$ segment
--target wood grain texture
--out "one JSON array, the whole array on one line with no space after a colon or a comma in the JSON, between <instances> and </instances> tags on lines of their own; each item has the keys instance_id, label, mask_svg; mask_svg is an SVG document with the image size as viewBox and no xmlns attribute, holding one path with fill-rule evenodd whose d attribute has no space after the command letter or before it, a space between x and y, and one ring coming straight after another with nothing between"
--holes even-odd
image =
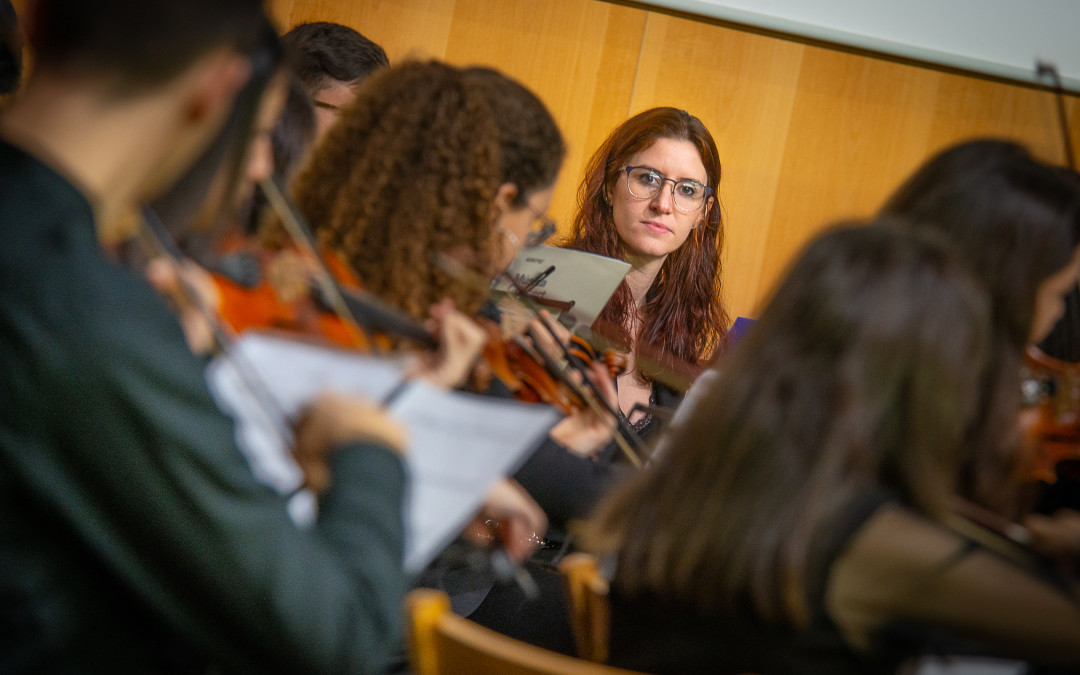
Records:
<instances>
[{"instance_id":1,"label":"wood grain texture","mask_svg":"<svg viewBox=\"0 0 1080 675\"><path fill-rule=\"evenodd\" d=\"M565 228L573 213L577 185L588 157L609 131L629 115L657 104L684 107L702 119L715 135L723 166L720 194L726 225L723 275L731 315L752 316L778 277L809 238L839 219L870 216L900 181L931 154L955 142L977 136L997 136L1021 141L1043 160L1065 162L1053 93L1049 91L875 56L621 3L593 0L267 0L269 12L283 31L304 21L325 20L350 25L385 47L393 63L408 58L438 58L460 65L481 64L496 67L530 87L548 104L568 139L569 153L550 212ZM1080 104L1073 95L1066 100L1069 122L1080 134ZM27 0L13 0L17 10L24 12Z\"/></svg>"}]
</instances>

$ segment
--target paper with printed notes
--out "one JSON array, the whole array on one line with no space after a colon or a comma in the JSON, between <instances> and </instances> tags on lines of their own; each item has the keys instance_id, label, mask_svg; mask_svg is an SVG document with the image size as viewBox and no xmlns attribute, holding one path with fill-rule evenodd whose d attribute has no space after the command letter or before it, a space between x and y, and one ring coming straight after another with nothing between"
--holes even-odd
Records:
<instances>
[{"instance_id":1,"label":"paper with printed notes","mask_svg":"<svg viewBox=\"0 0 1080 675\"><path fill-rule=\"evenodd\" d=\"M540 299L573 304L564 312L569 314L578 322L591 326L629 270L630 264L621 260L570 249L548 246L538 246L522 250L508 268L506 272L514 278L519 286L528 288L529 294ZM493 284L493 290L512 293L514 289L510 281L501 278ZM552 310L553 315L560 313Z\"/></svg>"},{"instance_id":2,"label":"paper with printed notes","mask_svg":"<svg viewBox=\"0 0 1080 675\"><path fill-rule=\"evenodd\" d=\"M409 481L406 511L405 571L413 574L423 569L461 530L476 513L494 482L516 471L561 416L549 405L531 404L440 389L423 381L404 381L403 362L359 355L354 352L250 330L235 341L227 356L216 358L207 369L207 380L220 408L235 419L237 441L258 479L290 497L289 514L302 526L311 526L316 516L315 497L301 488L304 476L289 451L292 441L291 420L319 394L329 391L363 396L372 401L383 401L392 396L386 410L408 430L409 442L405 455Z\"/></svg>"}]
</instances>

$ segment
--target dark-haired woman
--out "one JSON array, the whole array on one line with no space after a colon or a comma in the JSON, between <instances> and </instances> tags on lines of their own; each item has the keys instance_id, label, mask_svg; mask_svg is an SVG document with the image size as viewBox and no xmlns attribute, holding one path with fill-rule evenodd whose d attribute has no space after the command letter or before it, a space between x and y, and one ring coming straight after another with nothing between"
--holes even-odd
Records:
<instances>
[{"instance_id":1,"label":"dark-haired woman","mask_svg":"<svg viewBox=\"0 0 1080 675\"><path fill-rule=\"evenodd\" d=\"M1002 539L988 538L995 548L983 544L951 512L968 476L1016 449L1010 438L982 439L971 432L984 423L983 380L995 370L993 305L939 232L894 224L836 230L813 242L792 267L752 330L732 349L688 416L671 432L665 455L604 502L586 535L593 548L614 553L617 563L612 592L611 662L650 672L892 674L904 660L946 640L973 641L1001 655L1080 666L1080 600L1072 582L1059 578ZM996 488L1011 493L1016 485L1001 478Z\"/></svg>"},{"instance_id":2,"label":"dark-haired woman","mask_svg":"<svg viewBox=\"0 0 1080 675\"><path fill-rule=\"evenodd\" d=\"M886 202L881 214L903 216L905 220L931 227L944 233L989 293L994 331L992 370L982 394L986 422L975 431L989 448L1000 438L1013 436L1015 416L1008 413L1016 407L1021 388L1018 380L1026 347L1043 339L1063 314L1065 296L1076 286L1080 265L1080 178L1073 172L1043 163L1018 144L1003 140L978 139L947 148L926 162ZM1007 517L1017 517L1028 505L1016 493L999 491L996 486L1003 477L1015 476L1017 455L1009 450L992 462L987 460L963 477L962 493L970 499Z\"/></svg>"}]
</instances>

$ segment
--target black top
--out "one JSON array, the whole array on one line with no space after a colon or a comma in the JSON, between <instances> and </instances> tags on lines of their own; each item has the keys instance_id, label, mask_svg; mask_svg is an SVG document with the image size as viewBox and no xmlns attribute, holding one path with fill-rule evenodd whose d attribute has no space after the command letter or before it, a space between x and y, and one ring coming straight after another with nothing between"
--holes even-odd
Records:
<instances>
[{"instance_id":1,"label":"black top","mask_svg":"<svg viewBox=\"0 0 1080 675\"><path fill-rule=\"evenodd\" d=\"M911 645L894 644L895 649L883 649L873 653L859 653L847 644L825 608L825 581L833 563L844 551L854 535L879 508L890 501L884 494L871 494L846 510L846 520L831 531L829 541L822 543L808 590L812 617L810 626L802 630L761 621L747 605L733 614L706 615L683 608L670 601L652 595L628 597L619 590L618 574L611 590L610 663L621 667L656 673L707 673L721 675L751 672L766 675L866 675L894 673Z\"/></svg>"},{"instance_id":2,"label":"black top","mask_svg":"<svg viewBox=\"0 0 1080 675\"><path fill-rule=\"evenodd\" d=\"M404 470L397 456L380 446L355 444L339 448L333 459L334 486L321 502L319 524L311 531L298 530L288 516L283 498L257 482L234 441L232 422L217 410L205 383L201 364L189 351L177 321L155 292L138 276L114 265L100 250L91 205L69 182L28 154L0 141L0 586L0 672L202 672L214 661L227 672L380 672L401 638Z\"/></svg>"}]
</instances>

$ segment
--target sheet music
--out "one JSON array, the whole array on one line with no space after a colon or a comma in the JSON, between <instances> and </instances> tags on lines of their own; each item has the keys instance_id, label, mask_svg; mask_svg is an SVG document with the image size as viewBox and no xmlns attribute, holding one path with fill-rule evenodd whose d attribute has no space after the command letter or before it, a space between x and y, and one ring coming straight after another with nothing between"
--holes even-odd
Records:
<instances>
[{"instance_id":1,"label":"sheet music","mask_svg":"<svg viewBox=\"0 0 1080 675\"><path fill-rule=\"evenodd\" d=\"M593 323L630 268L630 264L620 260L575 250L549 246L539 246L522 250L508 268L508 272L522 285L528 285L530 281L554 267L529 293L533 295L563 302L574 301L574 307L567 311L580 322L589 325ZM510 292L513 288L507 280L499 279L494 286L496 291Z\"/></svg>"},{"instance_id":2,"label":"sheet music","mask_svg":"<svg viewBox=\"0 0 1080 675\"><path fill-rule=\"evenodd\" d=\"M409 480L406 510L406 572L417 573L455 537L480 506L494 481L516 470L559 418L559 413L547 405L531 405L443 390L421 381L410 382L387 408L409 431L409 445L405 457ZM207 379L221 409L236 419L238 443L259 479L285 495L295 492L302 483L302 473L287 450L292 438L277 431L278 427L288 433L290 419L315 396L328 390L382 400L401 384L403 363L363 356L343 350L308 344L249 330L232 345L231 358L217 358L207 370ZM311 526L315 517L315 499L303 490L290 500L289 511L298 524ZM272 396L269 408L252 396L242 371L250 372Z\"/></svg>"}]
</instances>

